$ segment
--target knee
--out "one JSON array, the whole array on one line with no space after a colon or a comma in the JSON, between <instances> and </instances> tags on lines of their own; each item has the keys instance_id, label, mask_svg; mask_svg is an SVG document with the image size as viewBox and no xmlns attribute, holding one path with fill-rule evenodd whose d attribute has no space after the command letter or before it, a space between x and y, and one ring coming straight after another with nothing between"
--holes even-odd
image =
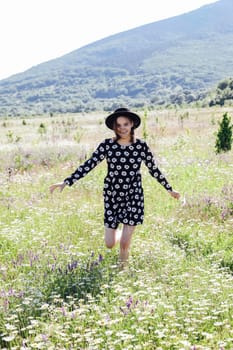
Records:
<instances>
[{"instance_id":1,"label":"knee","mask_svg":"<svg viewBox=\"0 0 233 350\"><path fill-rule=\"evenodd\" d=\"M105 241L106 247L110 249L114 247L116 242L116 229L106 228L105 229Z\"/></svg>"},{"instance_id":2,"label":"knee","mask_svg":"<svg viewBox=\"0 0 233 350\"><path fill-rule=\"evenodd\" d=\"M106 247L110 249L112 249L114 247L115 243L113 240L105 240Z\"/></svg>"}]
</instances>

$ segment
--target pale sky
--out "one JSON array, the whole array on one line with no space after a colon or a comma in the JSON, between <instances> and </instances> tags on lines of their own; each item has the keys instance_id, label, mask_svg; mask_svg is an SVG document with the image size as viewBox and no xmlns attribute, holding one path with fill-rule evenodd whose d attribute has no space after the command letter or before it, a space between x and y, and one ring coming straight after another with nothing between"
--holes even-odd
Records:
<instances>
[{"instance_id":1,"label":"pale sky","mask_svg":"<svg viewBox=\"0 0 233 350\"><path fill-rule=\"evenodd\" d=\"M0 80L4 78L27 69L41 63L63 55L102 38L146 24L185 13L198 8L204 5L216 2L218 0L138 0L100 0L0 0Z\"/></svg>"}]
</instances>

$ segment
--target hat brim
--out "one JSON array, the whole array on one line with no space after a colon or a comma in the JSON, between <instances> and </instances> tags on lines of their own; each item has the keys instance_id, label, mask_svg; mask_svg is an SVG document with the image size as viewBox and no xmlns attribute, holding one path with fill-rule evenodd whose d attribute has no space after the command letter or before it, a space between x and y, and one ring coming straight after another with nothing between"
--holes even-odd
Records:
<instances>
[{"instance_id":1,"label":"hat brim","mask_svg":"<svg viewBox=\"0 0 233 350\"><path fill-rule=\"evenodd\" d=\"M114 129L114 121L115 121L117 117L124 116L129 118L133 121L135 129L139 127L141 122L141 120L139 116L135 113L128 111L118 111L120 112L115 112L111 114L105 119L105 123L108 128L112 130Z\"/></svg>"}]
</instances>

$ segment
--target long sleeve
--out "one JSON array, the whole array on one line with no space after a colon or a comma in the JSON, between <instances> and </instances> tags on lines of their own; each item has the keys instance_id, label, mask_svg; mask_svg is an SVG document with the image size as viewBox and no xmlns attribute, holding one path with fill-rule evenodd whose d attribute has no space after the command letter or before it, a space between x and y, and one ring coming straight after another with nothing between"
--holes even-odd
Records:
<instances>
[{"instance_id":1,"label":"long sleeve","mask_svg":"<svg viewBox=\"0 0 233 350\"><path fill-rule=\"evenodd\" d=\"M65 179L64 181L67 185L71 186L78 180L86 175L102 161L106 156L106 152L105 141L103 141L97 148L93 153L91 157L76 169L75 172Z\"/></svg>"},{"instance_id":2,"label":"long sleeve","mask_svg":"<svg viewBox=\"0 0 233 350\"><path fill-rule=\"evenodd\" d=\"M152 177L156 178L156 179L166 190L171 191L172 191L172 188L165 177L161 172L157 166L156 162L152 153L150 149L146 143L144 145L144 156L143 160L149 171Z\"/></svg>"}]
</instances>

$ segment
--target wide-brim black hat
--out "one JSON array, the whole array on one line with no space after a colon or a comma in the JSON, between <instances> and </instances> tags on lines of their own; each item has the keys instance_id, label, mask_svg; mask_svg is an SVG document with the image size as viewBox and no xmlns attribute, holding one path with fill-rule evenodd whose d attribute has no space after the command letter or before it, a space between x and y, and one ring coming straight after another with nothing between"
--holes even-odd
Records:
<instances>
[{"instance_id":1,"label":"wide-brim black hat","mask_svg":"<svg viewBox=\"0 0 233 350\"><path fill-rule=\"evenodd\" d=\"M134 125L134 128L138 128L141 122L141 120L139 116L135 113L131 112L128 108L118 108L111 114L107 117L106 116L105 122L106 126L112 130L113 130L114 126L114 121L115 121L117 117L124 116L129 118L133 121Z\"/></svg>"}]
</instances>

